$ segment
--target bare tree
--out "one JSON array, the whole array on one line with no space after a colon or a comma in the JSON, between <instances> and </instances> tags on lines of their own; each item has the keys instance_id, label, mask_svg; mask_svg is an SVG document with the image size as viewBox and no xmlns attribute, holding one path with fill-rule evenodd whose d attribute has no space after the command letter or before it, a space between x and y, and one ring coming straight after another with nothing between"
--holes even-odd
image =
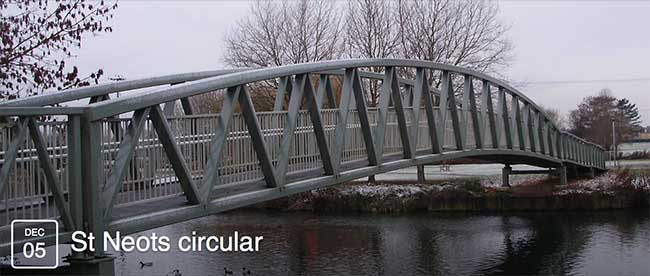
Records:
<instances>
[{"instance_id":1,"label":"bare tree","mask_svg":"<svg viewBox=\"0 0 650 276\"><path fill-rule=\"evenodd\" d=\"M509 28L498 19L498 4L493 1L470 1L436 0L423 1L409 0L400 0L398 6L398 21L400 38L402 49L401 53L405 58L427 60L461 66L484 72L494 72L507 64L510 58L509 54L512 48L511 42L505 37L505 33Z\"/></svg>"},{"instance_id":2,"label":"bare tree","mask_svg":"<svg viewBox=\"0 0 650 276\"><path fill-rule=\"evenodd\" d=\"M551 121L555 124L561 129L563 130L567 129L566 125L566 121L558 109L549 107L541 106L542 110L548 115L550 121Z\"/></svg>"},{"instance_id":3,"label":"bare tree","mask_svg":"<svg viewBox=\"0 0 650 276\"><path fill-rule=\"evenodd\" d=\"M395 6L394 2L383 0L356 0L348 2L345 27L348 56L355 58L384 58L399 56L399 39L398 30L395 26L396 19ZM376 106L378 102L379 92L378 80L370 80L367 84L368 88L369 106ZM380 72L383 68L369 68L374 72Z\"/></svg>"},{"instance_id":4,"label":"bare tree","mask_svg":"<svg viewBox=\"0 0 650 276\"><path fill-rule=\"evenodd\" d=\"M247 67L273 66L338 58L344 55L355 58L379 58L398 57L433 61L471 68L483 72L495 72L507 63L512 45L505 35L507 28L498 18L498 6L496 2L481 1L427 0L402 0L395 2L384 0L358 0L338 5L331 1L289 1L275 2L261 0L254 3L251 8L251 17L240 21L235 29L227 35L225 60L230 66ZM378 103L378 81L365 81L368 88L368 102L372 107ZM254 89L261 97L274 98L276 84L272 81L263 89ZM341 28L339 12L345 14L344 30ZM413 74L412 70L400 70L400 74L407 77ZM431 77L431 84L439 87L439 78ZM377 73L382 68L369 68ZM455 81L457 90L462 81Z\"/></svg>"},{"instance_id":5,"label":"bare tree","mask_svg":"<svg viewBox=\"0 0 650 276\"><path fill-rule=\"evenodd\" d=\"M225 38L225 50L224 61L229 65L236 67L264 67L335 59L342 56L344 44L340 18L337 14L338 9L334 1L321 0L313 1L301 0L297 1L285 0L281 1L257 0L251 6L250 16L238 22L235 28L228 33ZM256 107L262 110L272 110L277 84L275 80L270 80L250 86L251 97L255 98ZM284 101L288 101L288 94Z\"/></svg>"},{"instance_id":6,"label":"bare tree","mask_svg":"<svg viewBox=\"0 0 650 276\"><path fill-rule=\"evenodd\" d=\"M284 0L280 2L265 0L258 0L252 4L250 16L240 21L234 29L225 36L226 49L224 59L227 64L238 67L262 67L334 59L341 56L343 44L339 17L333 1L309 1L305 0L295 1Z\"/></svg>"}]
</instances>

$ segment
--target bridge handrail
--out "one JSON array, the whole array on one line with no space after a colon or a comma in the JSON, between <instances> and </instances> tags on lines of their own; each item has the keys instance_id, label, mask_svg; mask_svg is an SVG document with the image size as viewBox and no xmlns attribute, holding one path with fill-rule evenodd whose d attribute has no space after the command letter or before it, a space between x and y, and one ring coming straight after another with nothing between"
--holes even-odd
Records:
<instances>
[{"instance_id":1,"label":"bridge handrail","mask_svg":"<svg viewBox=\"0 0 650 276\"><path fill-rule=\"evenodd\" d=\"M53 91L42 94L0 102L0 107L32 107L52 105L88 98L103 96L113 93L171 84L181 83L237 72L249 70L245 68L238 68L236 69L225 69L206 71L176 74L122 81L111 83L95 85L91 86L58 91Z\"/></svg>"}]
</instances>

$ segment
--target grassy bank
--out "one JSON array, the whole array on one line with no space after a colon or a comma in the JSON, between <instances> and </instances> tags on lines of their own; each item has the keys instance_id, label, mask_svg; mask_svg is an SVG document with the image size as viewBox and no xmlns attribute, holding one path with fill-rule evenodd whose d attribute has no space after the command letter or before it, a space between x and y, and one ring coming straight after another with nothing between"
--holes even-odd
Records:
<instances>
[{"instance_id":1,"label":"grassy bank","mask_svg":"<svg viewBox=\"0 0 650 276\"><path fill-rule=\"evenodd\" d=\"M430 211L511 211L534 210L587 210L647 207L650 203L650 170L630 170L624 169L607 172L593 179L580 179L569 182L567 186L557 186L557 179L536 179L520 182L510 188L501 188L476 178L455 179L446 181L430 181L425 183L403 182L380 182L376 183L360 182L350 182L328 188L311 191L256 205L252 208L274 209L292 211L339 212L365 212L384 213Z\"/></svg>"}]
</instances>

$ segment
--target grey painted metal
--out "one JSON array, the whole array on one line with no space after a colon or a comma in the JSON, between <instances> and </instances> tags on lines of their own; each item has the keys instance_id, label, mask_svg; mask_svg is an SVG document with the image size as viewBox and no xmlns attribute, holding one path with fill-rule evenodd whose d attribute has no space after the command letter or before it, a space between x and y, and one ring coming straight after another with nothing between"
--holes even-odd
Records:
<instances>
[{"instance_id":1,"label":"grey painted metal","mask_svg":"<svg viewBox=\"0 0 650 276\"><path fill-rule=\"evenodd\" d=\"M500 116L502 120L500 129L503 130L504 137L506 144L507 149L513 149L513 132L511 128L510 118L509 112L507 106L506 91L503 87L499 87L498 94L498 103Z\"/></svg>"},{"instance_id":2,"label":"grey painted metal","mask_svg":"<svg viewBox=\"0 0 650 276\"><path fill-rule=\"evenodd\" d=\"M4 159L4 163L0 169L0 196L4 192L8 182L8 178L18 153L19 148L24 142L28 129L27 124L30 118L20 118L17 123L15 128L17 132L15 136L9 145L8 149L5 153Z\"/></svg>"},{"instance_id":3,"label":"grey painted metal","mask_svg":"<svg viewBox=\"0 0 650 276\"><path fill-rule=\"evenodd\" d=\"M397 74L395 69L391 67L391 69L387 68L386 73L390 72L390 87L387 87L390 91L393 104L398 122L399 132L403 148L404 158L412 158L414 153L411 151L412 147L410 143L408 127L406 121L405 112L403 104L402 97L397 79ZM388 82L387 84L384 86L388 86ZM382 136L382 133L378 134Z\"/></svg>"},{"instance_id":4,"label":"grey painted metal","mask_svg":"<svg viewBox=\"0 0 650 276\"><path fill-rule=\"evenodd\" d=\"M319 84L316 96L318 107L322 109L323 97L327 97L328 107L331 108L336 108L336 100L332 86L330 76L327 74L319 74Z\"/></svg>"},{"instance_id":5,"label":"grey painted metal","mask_svg":"<svg viewBox=\"0 0 650 276\"><path fill-rule=\"evenodd\" d=\"M185 160L182 155L177 143L175 140L167 120L159 105L152 107L150 113L150 119L158 136L158 138L164 150L177 177L185 196L190 204L198 204L201 202L196 185L195 184L190 173Z\"/></svg>"},{"instance_id":6,"label":"grey painted metal","mask_svg":"<svg viewBox=\"0 0 650 276\"><path fill-rule=\"evenodd\" d=\"M331 61L251 70L197 80L144 92L138 96L128 96L106 100L108 95L119 91L90 88L62 97L41 97L31 103L39 103L75 98L93 97L104 100L78 108L42 108L37 105L0 105L0 115L18 119L12 123L14 136L1 145L0 193L6 190L13 160L38 162L48 170L47 185L54 187L67 183L69 202L56 201L57 208L68 205L71 210L59 212L72 228L81 227L98 235L105 229L130 233L288 195L402 168L467 157L508 164L531 164L549 168L575 167L604 170L602 148L559 130L543 111L524 95L504 82L467 69L424 61L384 59ZM280 89L278 94L293 90L286 111L283 97L276 96L274 112L256 112L246 87L263 81L292 87ZM178 100L187 107L190 97L213 91L224 94L224 100L220 114L195 114L186 107L185 115L173 117L173 108ZM108 205L113 212L181 196L186 196L189 206L171 205L166 209L118 218L105 213ZM367 107L363 79L381 80L379 107ZM36 122L28 126L30 118L47 112L68 116L68 121L61 130L50 126L51 122ZM43 128L39 151L25 142L25 133L39 134L26 128ZM67 132L67 148L45 143L42 139L56 139L59 131ZM340 78L344 79L338 109L330 78ZM399 78L396 72L397 67L415 69L415 80ZM442 72L442 91L430 89L428 75L433 77ZM482 82L480 108L474 93L473 80ZM463 76L464 82L458 84L461 94L455 95L451 76ZM62 168L42 162L51 158L67 159ZM320 75L318 91L314 91L309 75ZM216 194L231 187L245 188L231 195ZM496 113L492 100L491 87L498 87ZM381 74L361 70L372 66L385 69ZM138 184L153 195L139 198ZM439 93L442 105L435 106L431 93ZM134 121L130 126L116 132L114 127ZM323 97L328 97L328 109L322 109ZM129 112L130 119L114 117ZM67 169L68 179L60 178ZM235 113L237 103L242 111ZM165 113L159 105L165 103Z\"/></svg>"},{"instance_id":7,"label":"grey painted metal","mask_svg":"<svg viewBox=\"0 0 650 276\"><path fill-rule=\"evenodd\" d=\"M276 111L280 111L284 109L284 106L286 94L291 94L292 88L293 79L289 76L282 76L284 77L280 77L279 84L276 93L274 106L273 110Z\"/></svg>"},{"instance_id":8,"label":"grey painted metal","mask_svg":"<svg viewBox=\"0 0 650 276\"><path fill-rule=\"evenodd\" d=\"M471 120L469 104L470 100L470 92L473 88L472 82L471 80L471 76L465 75L463 78L463 88L462 93L460 96L461 100L460 123L460 127L461 139L463 147L467 147L467 132L470 125L469 120Z\"/></svg>"},{"instance_id":9,"label":"grey painted metal","mask_svg":"<svg viewBox=\"0 0 650 276\"><path fill-rule=\"evenodd\" d=\"M111 93L114 93L168 84L171 84L197 80L231 73L249 70L250 69L228 69L178 74L124 81L87 87L77 88L49 93L2 102L0 102L0 107L41 107L83 99L107 95Z\"/></svg>"},{"instance_id":10,"label":"grey painted metal","mask_svg":"<svg viewBox=\"0 0 650 276\"><path fill-rule=\"evenodd\" d=\"M123 234L129 234L178 222L200 217L241 207L260 202L288 196L297 193L325 187L371 175L379 174L403 168L443 161L442 160L496 155L509 153L523 157L543 158L552 161L547 157L537 153L504 150L500 149L486 149L482 150L474 150L454 151L443 154L424 154L412 159L404 159L386 162L380 166L369 166L343 171L337 175L315 177L290 183L281 188L268 188L214 199L205 206L196 205L192 206L185 206L111 221L107 226L109 232L119 231Z\"/></svg>"},{"instance_id":11,"label":"grey painted metal","mask_svg":"<svg viewBox=\"0 0 650 276\"><path fill-rule=\"evenodd\" d=\"M445 126L447 115L447 110L449 110L451 118L454 135L454 139L456 147L456 149L461 150L464 148L464 143L462 138L460 129L461 129L459 118L457 110L456 97L454 93L453 85L450 72L445 70L442 74L441 106L442 120L441 125ZM441 127L440 130L445 129Z\"/></svg>"},{"instance_id":12,"label":"grey painted metal","mask_svg":"<svg viewBox=\"0 0 650 276\"><path fill-rule=\"evenodd\" d=\"M34 145L38 155L38 160L45 175L47 185L54 198L56 206L63 222L64 228L67 232L75 229L75 226L65 201L63 193L55 171L50 162L49 156L45 140L40 131L33 118L29 118L28 121L29 133L34 143Z\"/></svg>"},{"instance_id":13,"label":"grey painted metal","mask_svg":"<svg viewBox=\"0 0 650 276\"><path fill-rule=\"evenodd\" d=\"M262 171L263 171L264 177L268 187L277 187L279 183L274 171L274 167L272 163L267 149L264 140L263 134L261 130L253 104L249 94L246 91L246 87L242 85L239 95L239 104L242 109L242 113L245 119L249 134Z\"/></svg>"},{"instance_id":14,"label":"grey painted metal","mask_svg":"<svg viewBox=\"0 0 650 276\"><path fill-rule=\"evenodd\" d=\"M164 114L169 117L174 116L175 109L176 103L178 101L174 100L172 101L171 101L164 103L163 110Z\"/></svg>"},{"instance_id":15,"label":"grey painted metal","mask_svg":"<svg viewBox=\"0 0 650 276\"><path fill-rule=\"evenodd\" d=\"M373 140L371 127L368 115L368 109L366 103L367 97L364 92L360 77L357 72L357 69L353 69L351 75L346 73L345 82L351 82L354 96L354 101L356 105L358 117L360 124L366 150L366 154L370 165L377 165L378 163L376 155L375 146Z\"/></svg>"},{"instance_id":16,"label":"grey painted metal","mask_svg":"<svg viewBox=\"0 0 650 276\"><path fill-rule=\"evenodd\" d=\"M83 210L84 232L91 233L96 237L102 237L106 224L104 219L103 206L103 199L100 195L100 187L104 184L102 172L103 168L101 153L101 126L99 122L92 122L84 117L81 123L81 138L82 158L81 162L84 166L82 173L82 183L88 183L82 186ZM89 250L85 253L91 256L103 256L105 252L103 250L103 239L97 239L95 245L96 247L94 252Z\"/></svg>"},{"instance_id":17,"label":"grey painted metal","mask_svg":"<svg viewBox=\"0 0 650 276\"><path fill-rule=\"evenodd\" d=\"M217 127L214 132L214 135L210 143L210 152L204 175L203 182L200 188L203 203L208 202L212 192L212 187L218 185L219 178L218 175L218 168L222 159L223 151L230 129L232 122L234 111L239 98L242 88L241 86L237 86L228 88L224 96L222 106L218 120Z\"/></svg>"},{"instance_id":18,"label":"grey painted metal","mask_svg":"<svg viewBox=\"0 0 650 276\"><path fill-rule=\"evenodd\" d=\"M539 110L536 112L537 118L536 125L538 137L538 144L540 153L544 154L548 153L546 151L545 143L544 128L544 120L543 115Z\"/></svg>"},{"instance_id":19,"label":"grey painted metal","mask_svg":"<svg viewBox=\"0 0 650 276\"><path fill-rule=\"evenodd\" d=\"M69 211L74 223L74 229L76 230L83 229L83 202L84 200L82 190L82 173L81 173L83 165L82 161L81 134L81 118L77 115L73 115L68 117L67 127L68 131L67 139L68 153L68 184L69 206Z\"/></svg>"},{"instance_id":20,"label":"grey painted metal","mask_svg":"<svg viewBox=\"0 0 650 276\"><path fill-rule=\"evenodd\" d=\"M183 97L185 98L181 98L181 104L185 115L190 115L194 114L194 110L190 100L188 97Z\"/></svg>"},{"instance_id":21,"label":"grey painted metal","mask_svg":"<svg viewBox=\"0 0 650 276\"><path fill-rule=\"evenodd\" d=\"M436 70L447 71L471 75L478 79L485 79L494 85L502 87L516 94L539 110L542 110L527 97L505 82L482 73L460 67L427 61L398 59L350 59L348 60L338 60L290 65L273 68L256 69L208 78L161 89L140 94L136 97L122 97L98 103L92 104L93 110L88 112L88 116L93 120L127 112L144 107L167 102L171 100L200 94L222 88L298 74L334 70L338 70L342 68L375 67L397 66L402 67L424 68Z\"/></svg>"},{"instance_id":22,"label":"grey painted metal","mask_svg":"<svg viewBox=\"0 0 650 276\"><path fill-rule=\"evenodd\" d=\"M420 120L422 99L423 93L429 93L429 91L423 91L423 87L411 87L410 90L412 99L411 103L411 107L412 119L411 126L408 132L409 134L409 140L410 152L415 153L417 152L418 138L419 138Z\"/></svg>"},{"instance_id":23,"label":"grey painted metal","mask_svg":"<svg viewBox=\"0 0 650 276\"><path fill-rule=\"evenodd\" d=\"M524 129L523 124L522 113L520 107L519 101L516 95L513 95L512 100L512 110L514 113L513 120L513 133L516 129L516 136L519 146L519 150L526 150L526 146L523 129Z\"/></svg>"},{"instance_id":24,"label":"grey painted metal","mask_svg":"<svg viewBox=\"0 0 650 276\"><path fill-rule=\"evenodd\" d=\"M291 93L288 108L287 116L284 127L284 131L282 135L280 147L280 152L275 170L275 174L279 185L284 185L286 181L286 175L290 158L290 150L293 144L294 132L299 114L298 113L300 110L303 100L304 91L308 83L312 84L308 74L302 74L295 77L296 86Z\"/></svg>"},{"instance_id":25,"label":"grey painted metal","mask_svg":"<svg viewBox=\"0 0 650 276\"><path fill-rule=\"evenodd\" d=\"M113 208L114 203L118 193L121 189L124 177L126 175L128 166L130 163L139 138L144 128L151 109L151 108L136 110L120 143L119 150L114 160L115 163L111 173L106 181L103 191L102 197L104 201L103 211L105 219L110 219L110 214Z\"/></svg>"},{"instance_id":26,"label":"grey painted metal","mask_svg":"<svg viewBox=\"0 0 650 276\"><path fill-rule=\"evenodd\" d=\"M377 116L376 115L377 126L375 129L375 138L377 161L381 163L384 153L384 142L386 134L387 121L392 94L392 90L397 86L393 83L394 72L394 68L390 67L385 68L384 79L381 86L380 91Z\"/></svg>"},{"instance_id":27,"label":"grey painted metal","mask_svg":"<svg viewBox=\"0 0 650 276\"><path fill-rule=\"evenodd\" d=\"M476 101L476 97L472 80L472 76L466 76L466 84L468 87L467 91L469 91L467 95L469 104L468 108L470 109L469 113L471 118L475 144L475 148L479 149L483 148L483 137L481 128L482 126L482 117L479 117L479 112L478 107Z\"/></svg>"},{"instance_id":28,"label":"grey painted metal","mask_svg":"<svg viewBox=\"0 0 650 276\"><path fill-rule=\"evenodd\" d=\"M51 115L65 115L82 114L85 108L81 107L2 107L0 110L0 116L28 116Z\"/></svg>"},{"instance_id":29,"label":"grey painted metal","mask_svg":"<svg viewBox=\"0 0 650 276\"><path fill-rule=\"evenodd\" d=\"M483 95L482 101L487 113L488 120L489 126L489 130L493 148L499 148L499 137L500 135L498 131L498 125L496 120L496 116L493 105L491 89L489 82L484 79L483 84L482 96Z\"/></svg>"},{"instance_id":30,"label":"grey painted metal","mask_svg":"<svg viewBox=\"0 0 650 276\"><path fill-rule=\"evenodd\" d=\"M434 106L433 105L433 99L430 93L429 82L427 79L424 69L418 68L416 71L416 82L415 89L420 90L423 97L427 119L428 130L430 139L431 147L431 152L434 154L441 153L443 152L442 147L443 142L436 122Z\"/></svg>"},{"instance_id":31,"label":"grey painted metal","mask_svg":"<svg viewBox=\"0 0 650 276\"><path fill-rule=\"evenodd\" d=\"M325 176L334 174L334 167L326 135L325 127L323 123L321 106L317 101L317 97L310 82L308 76L305 81L304 94L306 98L306 104L309 114L310 119L312 123L313 129L321 159L322 164ZM331 106L335 106L335 100L331 98L329 104ZM328 93L327 90L325 94L332 93L331 86Z\"/></svg>"}]
</instances>

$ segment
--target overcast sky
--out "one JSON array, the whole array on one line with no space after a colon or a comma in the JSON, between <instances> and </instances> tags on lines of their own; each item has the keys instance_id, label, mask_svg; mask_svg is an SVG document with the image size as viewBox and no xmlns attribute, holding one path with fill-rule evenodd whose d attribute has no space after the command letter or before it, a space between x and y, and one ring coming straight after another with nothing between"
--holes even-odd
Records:
<instances>
[{"instance_id":1,"label":"overcast sky","mask_svg":"<svg viewBox=\"0 0 650 276\"><path fill-rule=\"evenodd\" d=\"M645 125L650 124L650 80L640 81L604 81L584 83L543 84L537 82L591 80L650 79L650 2L644 1L630 2L611 2L501 1L501 19L511 26L508 36L515 46L513 64L502 74L538 104L558 109L565 115L578 104L583 97L595 94L602 88L610 88L616 97L625 97L636 103L640 110ZM86 38L73 63L88 71L102 67L108 76L121 75L129 79L166 74L217 69L223 67L221 41L225 33L240 19L247 15L249 2L241 1L201 1L197 2L153 1L120 1L112 23L114 32Z\"/></svg>"}]
</instances>

